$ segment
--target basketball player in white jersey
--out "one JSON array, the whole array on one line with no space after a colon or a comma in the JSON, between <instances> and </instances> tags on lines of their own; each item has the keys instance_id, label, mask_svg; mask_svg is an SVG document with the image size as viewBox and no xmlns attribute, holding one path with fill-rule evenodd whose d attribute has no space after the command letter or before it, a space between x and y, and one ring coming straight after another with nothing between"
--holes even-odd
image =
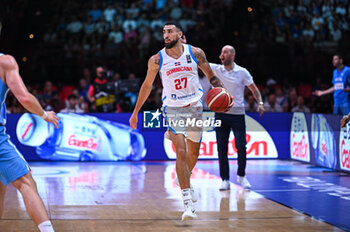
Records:
<instances>
[{"instance_id":1,"label":"basketball player in white jersey","mask_svg":"<svg viewBox=\"0 0 350 232\"><path fill-rule=\"evenodd\" d=\"M186 112L193 117L200 118L202 111L202 105L200 101L203 94L197 72L199 67L208 78L211 84L215 87L222 87L220 80L216 77L211 69L204 52L199 48L190 45L182 44L180 39L183 34L180 24L176 22L167 22L163 29L163 35L165 46L161 51L151 57L148 62L148 69L146 77L141 87L136 105L129 121L131 128L136 129L138 118L138 113L144 103L150 94L154 80L159 71L162 82L163 88L162 98L163 102L163 111L168 123L168 129L167 133L174 144L177 156L176 163L176 170L179 183L182 193L182 197L184 202L185 210L182 216L182 221L193 219L197 217L194 206L190 186L190 172L196 164L198 158L201 138L201 129L192 129L176 127L169 124L172 120L184 119ZM228 109L232 107L233 101L231 97L232 104L228 105Z\"/></svg>"},{"instance_id":2,"label":"basketball player in white jersey","mask_svg":"<svg viewBox=\"0 0 350 232\"><path fill-rule=\"evenodd\" d=\"M29 166L15 146L10 140L9 136L6 132L6 107L5 102L8 91L11 90L14 95L23 106L29 111L39 116L46 121L54 124L57 128L59 119L56 116L55 112L51 111L47 112L43 110L36 98L30 93L28 91L19 74L19 69L16 60L11 56L0 53L0 131L0 220L2 215L4 207L4 201L6 189L6 185L10 183L17 189L19 190L22 196L28 213L30 217L36 224L41 232L53 232L54 230L50 221L44 205L38 193L35 181L34 181L30 172ZM1 31L1 21L0 23L0 33ZM16 231L15 229L10 231Z\"/></svg>"}]
</instances>

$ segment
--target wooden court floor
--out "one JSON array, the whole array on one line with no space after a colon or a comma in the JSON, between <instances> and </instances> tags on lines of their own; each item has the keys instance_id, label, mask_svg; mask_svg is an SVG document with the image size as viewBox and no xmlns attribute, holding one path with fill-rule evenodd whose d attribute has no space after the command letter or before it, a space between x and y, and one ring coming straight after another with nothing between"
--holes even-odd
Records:
<instances>
[{"instance_id":1,"label":"wooden court floor","mask_svg":"<svg viewBox=\"0 0 350 232\"><path fill-rule=\"evenodd\" d=\"M219 192L221 181L218 177L199 169L192 176L191 182L199 194L199 199L196 205L198 219L186 222L181 222L181 218L183 207L179 188L174 184L175 172L174 162L158 163L134 163L122 162L120 163L31 163L34 178L37 182L39 191L47 208L56 231L91 232L122 232L126 231L139 232L150 231L154 232L201 231L271 232L342 231L342 230L317 220L267 199L261 195L252 191L246 191L232 183L231 191ZM0 224L0 232L21 232L38 231L37 228L27 215L20 194L10 185L6 193L4 214Z\"/></svg>"}]
</instances>

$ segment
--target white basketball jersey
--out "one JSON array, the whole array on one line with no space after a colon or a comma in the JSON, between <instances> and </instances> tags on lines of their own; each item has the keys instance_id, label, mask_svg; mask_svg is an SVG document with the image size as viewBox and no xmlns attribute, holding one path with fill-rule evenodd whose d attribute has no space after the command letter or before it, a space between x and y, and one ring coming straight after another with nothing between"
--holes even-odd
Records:
<instances>
[{"instance_id":1,"label":"white basketball jersey","mask_svg":"<svg viewBox=\"0 0 350 232\"><path fill-rule=\"evenodd\" d=\"M185 106L189 104L200 100L203 94L203 90L199 81L198 72L198 62L194 56L192 52L191 46L184 44L183 46L184 50L183 54L177 59L172 58L166 54L165 47L159 52L160 58L159 72L162 81L163 89L162 96L163 106L171 106L176 107Z\"/></svg>"}]
</instances>

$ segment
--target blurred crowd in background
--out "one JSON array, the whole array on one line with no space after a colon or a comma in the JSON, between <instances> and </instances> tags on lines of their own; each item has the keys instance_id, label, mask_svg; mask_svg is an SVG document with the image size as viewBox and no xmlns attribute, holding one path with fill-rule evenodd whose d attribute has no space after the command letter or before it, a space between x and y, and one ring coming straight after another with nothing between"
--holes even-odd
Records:
<instances>
[{"instance_id":1,"label":"blurred crowd in background","mask_svg":"<svg viewBox=\"0 0 350 232\"><path fill-rule=\"evenodd\" d=\"M264 1L242 0L142 0L135 1L117 0L90 1L76 0L62 1L58 0L42 1L19 0L2 2L0 12L3 29L0 39L0 51L14 55L18 61L21 69L21 74L30 91L38 97L44 107L59 112L131 112L136 101L138 88L134 85L142 83L145 76L148 58L163 48L162 27L167 20L177 20L182 26L188 43L203 49L209 61L220 63L219 56L222 46L229 44L236 48L236 63L245 67L249 70L263 95L267 112L292 112L296 111L326 113L332 113L332 95L317 97L312 95L313 90L328 89L332 84L332 55L337 52L342 52L345 65L350 62L350 35L349 31L350 7L348 0L268 0ZM158 76L151 94L143 109L151 110L161 107L161 82ZM22 113L24 110L12 95L7 98L8 113ZM255 112L257 107L248 90L245 96L247 112ZM206 85L205 78L201 77L202 83Z\"/></svg>"}]
</instances>

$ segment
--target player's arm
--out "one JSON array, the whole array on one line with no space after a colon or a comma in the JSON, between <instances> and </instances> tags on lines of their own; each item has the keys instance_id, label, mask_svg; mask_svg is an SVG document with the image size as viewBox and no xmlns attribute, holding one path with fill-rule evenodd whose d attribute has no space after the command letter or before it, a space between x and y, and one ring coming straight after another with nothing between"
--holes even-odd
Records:
<instances>
[{"instance_id":1,"label":"player's arm","mask_svg":"<svg viewBox=\"0 0 350 232\"><path fill-rule=\"evenodd\" d=\"M314 95L319 96L325 95L328 94L333 93L335 90L334 86L330 87L329 89L325 90L318 90L314 91Z\"/></svg>"},{"instance_id":2,"label":"player's arm","mask_svg":"<svg viewBox=\"0 0 350 232\"><path fill-rule=\"evenodd\" d=\"M350 112L349 114L341 119L340 123L341 123L340 127L342 128L346 126L350 119Z\"/></svg>"},{"instance_id":3,"label":"player's arm","mask_svg":"<svg viewBox=\"0 0 350 232\"><path fill-rule=\"evenodd\" d=\"M137 116L139 111L143 105L146 100L149 96L152 89L153 83L157 74L159 69L160 59L159 54L156 54L149 59L148 64L148 68L146 77L143 83L139 92L137 101L134 109L129 121L131 128L136 129L137 127Z\"/></svg>"},{"instance_id":4,"label":"player's arm","mask_svg":"<svg viewBox=\"0 0 350 232\"><path fill-rule=\"evenodd\" d=\"M265 112L265 111L264 107L263 102L260 91L259 90L255 84L256 83L252 83L254 84L248 85L249 90L252 92L254 98L258 103L258 109L260 116Z\"/></svg>"},{"instance_id":5,"label":"player's arm","mask_svg":"<svg viewBox=\"0 0 350 232\"><path fill-rule=\"evenodd\" d=\"M199 48L195 47L192 47L192 49L193 55L194 55L198 62L198 66L203 72L208 79L212 86L213 85L215 87L223 87L223 85L219 78L215 76L215 75L210 66L206 58L206 56L203 50Z\"/></svg>"},{"instance_id":6,"label":"player's arm","mask_svg":"<svg viewBox=\"0 0 350 232\"><path fill-rule=\"evenodd\" d=\"M224 88L224 87L222 83L218 77L216 76L215 75L210 66L206 58L206 56L203 50L199 48L195 47L192 47L192 51L194 55L198 62L198 66L203 72L208 79L211 85L215 87L220 87ZM233 106L234 100L233 102L233 97L229 94L230 96L230 101L228 106L225 111L226 112ZM228 91L226 92L229 93Z\"/></svg>"},{"instance_id":7,"label":"player's arm","mask_svg":"<svg viewBox=\"0 0 350 232\"><path fill-rule=\"evenodd\" d=\"M19 73L18 65L16 61L11 55L6 55L0 58L0 64L3 69L5 74L4 78L7 86L22 105L26 109L30 112L39 116L48 122L52 122L57 128L58 124L58 120L59 120L56 116L55 112L51 111L48 112L44 111L37 99L29 92L24 84L22 79Z\"/></svg>"}]
</instances>

